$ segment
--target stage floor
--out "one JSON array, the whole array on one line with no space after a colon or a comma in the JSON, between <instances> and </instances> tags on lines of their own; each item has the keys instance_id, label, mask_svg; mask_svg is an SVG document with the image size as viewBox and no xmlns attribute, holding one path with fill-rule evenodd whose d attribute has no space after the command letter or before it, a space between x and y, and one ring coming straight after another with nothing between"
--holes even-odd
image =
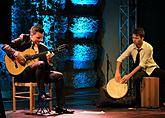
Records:
<instances>
[{"instance_id":1,"label":"stage floor","mask_svg":"<svg viewBox=\"0 0 165 118\"><path fill-rule=\"evenodd\" d=\"M17 110L16 112L10 111L6 111L6 117L9 118L55 118L53 117L60 118L165 118L165 108L157 109L138 108L134 109L136 108L98 108L88 109L88 105L87 107L86 105L87 109L81 109L75 108L77 109L70 109L75 111L74 114L64 114L58 115L54 113L56 112L51 112L51 114L46 114L42 116L38 114L39 115L33 114L29 114L29 110Z\"/></svg>"},{"instance_id":2,"label":"stage floor","mask_svg":"<svg viewBox=\"0 0 165 118\"><path fill-rule=\"evenodd\" d=\"M43 116L42 116L39 114L35 114L36 111L35 110L33 114L29 114L29 102L22 101L18 101L17 104L17 111L15 112L12 111L12 101L8 102L5 102L6 116L8 118L55 118L53 117L58 118L165 118L165 107L157 108L152 108L154 109L148 108L131 108L130 106L112 107L112 105L110 105L106 107L96 107L97 99L99 95L99 91L96 89L91 88L93 89L88 89L78 90L71 93L73 94L67 94L66 99L66 108L70 109L75 111L74 114L66 114L58 115L53 111L52 110L51 114L46 114ZM52 105L55 106L55 104Z\"/></svg>"}]
</instances>

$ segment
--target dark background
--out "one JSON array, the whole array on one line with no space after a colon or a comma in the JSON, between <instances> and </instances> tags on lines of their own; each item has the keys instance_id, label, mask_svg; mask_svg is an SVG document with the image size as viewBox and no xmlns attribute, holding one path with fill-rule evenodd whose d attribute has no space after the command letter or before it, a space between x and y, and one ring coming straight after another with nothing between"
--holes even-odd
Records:
<instances>
[{"instance_id":1,"label":"dark background","mask_svg":"<svg viewBox=\"0 0 165 118\"><path fill-rule=\"evenodd\" d=\"M157 63L161 68L165 69L165 65L164 61L165 59L164 53L165 49L165 43L164 36L165 32L164 28L165 24L164 11L165 6L164 5L162 2L163 1L155 0L138 0L137 13L137 22L138 26L143 26L146 32L146 36L145 40L151 44L154 48L154 58Z\"/></svg>"},{"instance_id":2,"label":"dark background","mask_svg":"<svg viewBox=\"0 0 165 118\"><path fill-rule=\"evenodd\" d=\"M10 15L12 0L1 0L0 3L0 43L6 43L10 41L11 29L10 31L11 27L11 19Z\"/></svg>"}]
</instances>

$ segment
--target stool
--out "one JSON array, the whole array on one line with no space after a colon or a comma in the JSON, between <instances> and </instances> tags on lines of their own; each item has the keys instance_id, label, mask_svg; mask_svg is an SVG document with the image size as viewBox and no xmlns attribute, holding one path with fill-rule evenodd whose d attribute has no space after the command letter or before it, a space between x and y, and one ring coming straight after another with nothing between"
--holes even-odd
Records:
<instances>
[{"instance_id":1,"label":"stool","mask_svg":"<svg viewBox=\"0 0 165 118\"><path fill-rule=\"evenodd\" d=\"M39 100L38 103L36 110L37 108L37 110L35 114L43 115L46 114L51 114L51 110L49 106L49 102L53 100L51 99L49 100Z\"/></svg>"},{"instance_id":2,"label":"stool","mask_svg":"<svg viewBox=\"0 0 165 118\"><path fill-rule=\"evenodd\" d=\"M157 77L143 77L141 85L141 107L156 108L160 107L159 106L159 78Z\"/></svg>"}]
</instances>

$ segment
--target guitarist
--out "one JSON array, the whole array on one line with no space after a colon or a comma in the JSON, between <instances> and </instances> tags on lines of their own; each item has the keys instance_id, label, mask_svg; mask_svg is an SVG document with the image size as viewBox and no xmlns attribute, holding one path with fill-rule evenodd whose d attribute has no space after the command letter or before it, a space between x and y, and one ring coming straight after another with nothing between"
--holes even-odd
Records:
<instances>
[{"instance_id":1,"label":"guitarist","mask_svg":"<svg viewBox=\"0 0 165 118\"><path fill-rule=\"evenodd\" d=\"M73 111L70 111L64 108L64 85L63 74L60 72L59 72L52 70L52 58L54 55L54 53L52 53L48 52L48 53L40 57L39 57L38 61L34 62L33 64L29 66L20 74L15 77L18 81L26 81L21 79L23 78L27 78L25 79L31 81L36 81L38 85L39 93L39 100L51 100L51 99L47 94L46 96L45 90L44 83L53 82L55 82L56 90L56 102L57 106L53 109L59 114L66 113L73 113ZM40 42L42 41L44 34L44 29L38 24L39 25L32 26L29 34L22 34L17 38L13 40L12 40L10 44L4 44L4 46L2 48L10 58L17 60L21 65L24 65L26 61L26 59L22 53L20 53L24 51L27 49L31 48L36 52L34 53L39 53L43 52L48 51L48 48Z\"/></svg>"}]
</instances>

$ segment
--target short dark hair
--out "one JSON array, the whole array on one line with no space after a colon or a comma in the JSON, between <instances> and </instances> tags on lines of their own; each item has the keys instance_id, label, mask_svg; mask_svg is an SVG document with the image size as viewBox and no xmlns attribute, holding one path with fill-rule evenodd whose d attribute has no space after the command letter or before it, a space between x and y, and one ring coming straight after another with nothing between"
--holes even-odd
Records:
<instances>
[{"instance_id":1,"label":"short dark hair","mask_svg":"<svg viewBox=\"0 0 165 118\"><path fill-rule=\"evenodd\" d=\"M32 33L33 34L37 33L35 32L44 33L44 30L41 25L37 24L37 25L32 26L30 30L30 35Z\"/></svg>"},{"instance_id":2,"label":"short dark hair","mask_svg":"<svg viewBox=\"0 0 165 118\"><path fill-rule=\"evenodd\" d=\"M137 28L133 31L132 35L133 34L138 35L141 37L145 37L145 32L143 28L141 27Z\"/></svg>"}]
</instances>

